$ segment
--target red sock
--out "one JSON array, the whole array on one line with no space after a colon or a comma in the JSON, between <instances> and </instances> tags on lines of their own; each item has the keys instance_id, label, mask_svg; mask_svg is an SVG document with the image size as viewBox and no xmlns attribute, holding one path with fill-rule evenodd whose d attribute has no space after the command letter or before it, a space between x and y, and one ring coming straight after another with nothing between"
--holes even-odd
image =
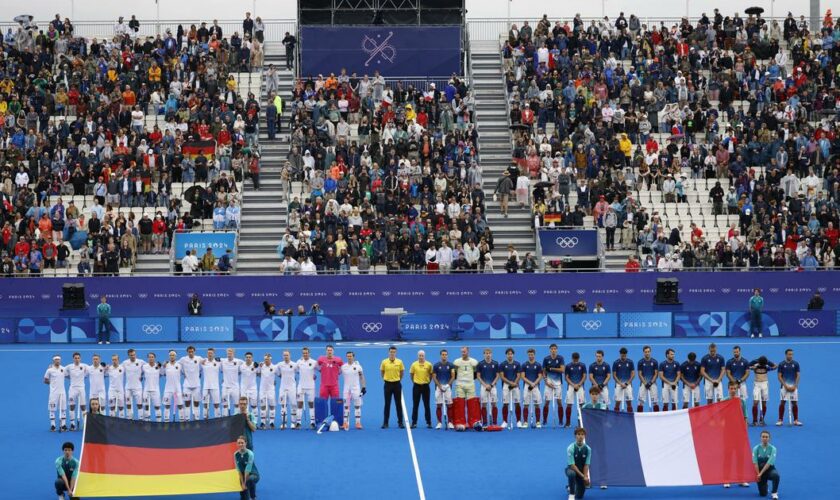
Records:
<instances>
[{"instance_id":1,"label":"red sock","mask_svg":"<svg viewBox=\"0 0 840 500\"><path fill-rule=\"evenodd\" d=\"M571 405L567 405L565 409L566 425L571 425L571 413L572 409Z\"/></svg>"},{"instance_id":2,"label":"red sock","mask_svg":"<svg viewBox=\"0 0 840 500\"><path fill-rule=\"evenodd\" d=\"M515 406L515 413L517 421L521 421L521 407L520 403L516 403Z\"/></svg>"},{"instance_id":3,"label":"red sock","mask_svg":"<svg viewBox=\"0 0 840 500\"><path fill-rule=\"evenodd\" d=\"M486 407L482 407L481 412L482 423L483 422L487 423L487 412Z\"/></svg>"},{"instance_id":4,"label":"red sock","mask_svg":"<svg viewBox=\"0 0 840 500\"><path fill-rule=\"evenodd\" d=\"M764 421L767 410L767 405L766 403L762 405L761 418L762 421Z\"/></svg>"},{"instance_id":5,"label":"red sock","mask_svg":"<svg viewBox=\"0 0 840 500\"><path fill-rule=\"evenodd\" d=\"M558 399L557 410L558 420L559 424L557 425L562 425L563 423L563 405Z\"/></svg>"},{"instance_id":6,"label":"red sock","mask_svg":"<svg viewBox=\"0 0 840 500\"><path fill-rule=\"evenodd\" d=\"M779 404L778 415L778 419L779 421L783 421L785 405L785 404L784 400Z\"/></svg>"},{"instance_id":7,"label":"red sock","mask_svg":"<svg viewBox=\"0 0 840 500\"><path fill-rule=\"evenodd\" d=\"M682 407L682 409L688 409L688 403L685 403L685 401Z\"/></svg>"},{"instance_id":8,"label":"red sock","mask_svg":"<svg viewBox=\"0 0 840 500\"><path fill-rule=\"evenodd\" d=\"M677 403L673 403L672 406L672 410L675 411L677 410Z\"/></svg>"},{"instance_id":9,"label":"red sock","mask_svg":"<svg viewBox=\"0 0 840 500\"><path fill-rule=\"evenodd\" d=\"M543 424L546 424L547 422L549 411L549 403L546 403L543 408L542 414L542 418Z\"/></svg>"},{"instance_id":10,"label":"red sock","mask_svg":"<svg viewBox=\"0 0 840 500\"><path fill-rule=\"evenodd\" d=\"M638 404L640 405L637 405L637 412L641 413L644 412L644 406L642 404Z\"/></svg>"},{"instance_id":11,"label":"red sock","mask_svg":"<svg viewBox=\"0 0 840 500\"><path fill-rule=\"evenodd\" d=\"M798 421L798 402L793 401L795 402L791 402L792 406L792 410L794 421Z\"/></svg>"},{"instance_id":12,"label":"red sock","mask_svg":"<svg viewBox=\"0 0 840 500\"><path fill-rule=\"evenodd\" d=\"M524 409L524 415L523 413L524 421L524 422L528 423L529 421L529 406L526 406Z\"/></svg>"},{"instance_id":13,"label":"red sock","mask_svg":"<svg viewBox=\"0 0 840 500\"><path fill-rule=\"evenodd\" d=\"M753 423L756 423L758 418L758 407L756 402L752 407L752 419Z\"/></svg>"},{"instance_id":14,"label":"red sock","mask_svg":"<svg viewBox=\"0 0 840 500\"><path fill-rule=\"evenodd\" d=\"M616 402L615 404L614 411L618 412L620 409L620 402Z\"/></svg>"},{"instance_id":15,"label":"red sock","mask_svg":"<svg viewBox=\"0 0 840 500\"><path fill-rule=\"evenodd\" d=\"M447 418L449 423L451 423L453 419L453 405L447 405L447 410L446 408L447 414Z\"/></svg>"},{"instance_id":16,"label":"red sock","mask_svg":"<svg viewBox=\"0 0 840 500\"><path fill-rule=\"evenodd\" d=\"M503 421L506 425L508 422L508 415L509 415L508 411L509 407L508 404L503 404L502 412L503 414ZM494 412L494 420L495 418L495 410Z\"/></svg>"},{"instance_id":17,"label":"red sock","mask_svg":"<svg viewBox=\"0 0 840 500\"><path fill-rule=\"evenodd\" d=\"M654 412L658 412L660 411L658 403L655 403L653 406L653 410ZM667 409L667 406L666 407Z\"/></svg>"},{"instance_id":18,"label":"red sock","mask_svg":"<svg viewBox=\"0 0 840 500\"><path fill-rule=\"evenodd\" d=\"M436 412L437 420L439 423L442 422L442 405L436 405Z\"/></svg>"},{"instance_id":19,"label":"red sock","mask_svg":"<svg viewBox=\"0 0 840 500\"><path fill-rule=\"evenodd\" d=\"M498 409L498 407L494 405L492 408L492 423L493 425L497 425Z\"/></svg>"},{"instance_id":20,"label":"red sock","mask_svg":"<svg viewBox=\"0 0 840 500\"><path fill-rule=\"evenodd\" d=\"M632 402L628 402L624 405L626 406L626 411L629 413L633 413L633 409Z\"/></svg>"}]
</instances>

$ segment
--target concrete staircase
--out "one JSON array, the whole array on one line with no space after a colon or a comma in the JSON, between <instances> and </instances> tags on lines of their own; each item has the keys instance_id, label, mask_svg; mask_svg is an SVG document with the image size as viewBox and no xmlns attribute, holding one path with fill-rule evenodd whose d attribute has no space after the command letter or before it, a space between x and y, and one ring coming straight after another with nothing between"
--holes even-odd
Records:
<instances>
[{"instance_id":1,"label":"concrete staircase","mask_svg":"<svg viewBox=\"0 0 840 500\"><path fill-rule=\"evenodd\" d=\"M135 266L135 272L144 275L169 275L171 272L170 257L169 252L162 254L140 254L138 253Z\"/></svg>"},{"instance_id":2,"label":"concrete staircase","mask_svg":"<svg viewBox=\"0 0 840 500\"><path fill-rule=\"evenodd\" d=\"M494 236L495 249L492 253L495 269L502 272L507 259L508 245L512 244L519 253L520 259L528 252L535 253L536 246L532 227L530 207L520 208L512 201L509 206L509 215L506 219L501 213L499 202L493 201L493 194L497 181L509 164L512 157L511 138L499 44L495 41L476 41L471 44L471 86L474 90L476 111L476 120L479 136L480 164L483 170L483 187L486 195L487 219Z\"/></svg>"},{"instance_id":3,"label":"concrete staircase","mask_svg":"<svg viewBox=\"0 0 840 500\"><path fill-rule=\"evenodd\" d=\"M268 65L273 63L281 77L278 91L283 99L285 109L282 119L283 133L276 136L275 140L269 142L264 110L261 112L259 141L261 153L260 191L256 191L250 179L244 182L241 224L236 269L238 273L255 273L278 270L280 259L275 250L286 227L288 201L284 196L281 184L280 172L289 150L289 119L291 114L288 110L294 83L294 73L285 69L285 51L279 43L269 42L265 46L266 52L263 71L267 72ZM263 109L267 104L267 97L264 80L259 87L260 102Z\"/></svg>"}]
</instances>

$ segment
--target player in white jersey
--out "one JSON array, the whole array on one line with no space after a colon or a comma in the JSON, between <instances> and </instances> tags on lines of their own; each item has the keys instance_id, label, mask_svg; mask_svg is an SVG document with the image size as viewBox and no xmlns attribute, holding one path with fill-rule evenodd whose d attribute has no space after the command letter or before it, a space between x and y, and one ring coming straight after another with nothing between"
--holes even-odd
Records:
<instances>
[{"instance_id":1,"label":"player in white jersey","mask_svg":"<svg viewBox=\"0 0 840 500\"><path fill-rule=\"evenodd\" d=\"M221 361L216 357L214 348L207 349L207 358L203 360L201 364L204 383L203 393L204 409L204 419L207 420L210 414L209 409L209 405L212 400L214 411L213 413L215 418L220 417L219 406L220 408L219 376L222 366Z\"/></svg>"},{"instance_id":2,"label":"player in white jersey","mask_svg":"<svg viewBox=\"0 0 840 500\"><path fill-rule=\"evenodd\" d=\"M112 363L107 366L106 374L109 378L108 396L109 408L109 415L117 417L125 417L124 406L125 401L124 388L125 371L119 360L119 356L115 354L112 357Z\"/></svg>"},{"instance_id":3,"label":"player in white jersey","mask_svg":"<svg viewBox=\"0 0 840 500\"><path fill-rule=\"evenodd\" d=\"M144 361L137 358L136 351L132 348L127 351L128 359L123 361L122 365L125 371L125 390L126 412L126 418L135 419L134 408L137 407L137 417L142 419L142 403L143 399L142 380Z\"/></svg>"},{"instance_id":4,"label":"player in white jersey","mask_svg":"<svg viewBox=\"0 0 840 500\"><path fill-rule=\"evenodd\" d=\"M229 415L231 410L236 411L240 395L240 369L244 361L235 358L235 350L229 347L226 351L226 358L221 360L221 365L223 378L222 383L222 393L221 397L222 401L223 415Z\"/></svg>"},{"instance_id":5,"label":"player in white jersey","mask_svg":"<svg viewBox=\"0 0 840 500\"><path fill-rule=\"evenodd\" d=\"M249 405L251 413L256 413L256 409L258 401L257 386L256 379L259 366L253 359L253 354L250 352L246 352L245 361L240 367L240 373L241 377L240 382L240 397L244 396L248 398Z\"/></svg>"},{"instance_id":6,"label":"player in white jersey","mask_svg":"<svg viewBox=\"0 0 840 500\"><path fill-rule=\"evenodd\" d=\"M142 370L144 383L142 398L143 402L143 413L142 418L146 421L151 421L152 409L154 407L155 421L162 420L160 389L160 376L163 369L161 365L156 359L156 355L150 352L147 356L147 362L142 366Z\"/></svg>"},{"instance_id":7,"label":"player in white jersey","mask_svg":"<svg viewBox=\"0 0 840 500\"><path fill-rule=\"evenodd\" d=\"M65 366L65 374L70 380L68 403L70 412L70 431L76 430L76 407L79 406L80 416L84 414L86 410L85 378L87 377L89 368L86 364L82 363L80 353L76 352L73 355L73 363Z\"/></svg>"},{"instance_id":8,"label":"player in white jersey","mask_svg":"<svg viewBox=\"0 0 840 500\"><path fill-rule=\"evenodd\" d=\"M316 361L310 357L310 352L308 347L302 348L302 358L297 361L297 366L299 377L297 393L298 407L298 412L295 424L295 428L299 429L301 424L303 411L304 402L308 402L310 428L315 429L315 415L314 406L316 371L318 366Z\"/></svg>"},{"instance_id":9,"label":"player in white jersey","mask_svg":"<svg viewBox=\"0 0 840 500\"><path fill-rule=\"evenodd\" d=\"M276 379L278 375L278 371L276 367L272 362L272 358L270 353L266 353L264 357L264 361L260 364L257 373L260 378L259 393L260 419L260 428L265 430L267 420L269 429L275 429L276 395Z\"/></svg>"},{"instance_id":10,"label":"player in white jersey","mask_svg":"<svg viewBox=\"0 0 840 500\"><path fill-rule=\"evenodd\" d=\"M361 420L361 415L362 397L366 392L366 383L362 367L355 357L354 352L350 351L346 353L346 363L340 367L343 383L344 414L343 427L345 431L349 429L349 409L352 401L354 411L355 429L362 429Z\"/></svg>"},{"instance_id":11,"label":"player in white jersey","mask_svg":"<svg viewBox=\"0 0 840 500\"><path fill-rule=\"evenodd\" d=\"M107 367L102 361L98 354L94 354L92 358L92 364L88 366L89 392L90 400L96 399L103 414L107 401L105 385L105 379Z\"/></svg>"},{"instance_id":12,"label":"player in white jersey","mask_svg":"<svg viewBox=\"0 0 840 500\"><path fill-rule=\"evenodd\" d=\"M195 347L188 345L187 352L187 356L182 357L178 361L181 365L182 373L184 377L183 390L185 413L187 419L192 418L196 420L200 418L201 384L201 363L204 359L195 355Z\"/></svg>"},{"instance_id":13,"label":"player in white jersey","mask_svg":"<svg viewBox=\"0 0 840 500\"><path fill-rule=\"evenodd\" d=\"M50 390L48 404L51 427L50 431L56 431L56 426L55 413L57 408L60 414L60 429L66 432L66 392L64 382L66 375L66 370L61 364L61 357L57 355L53 357L53 363L47 369L44 375L44 383L48 385Z\"/></svg>"},{"instance_id":14,"label":"player in white jersey","mask_svg":"<svg viewBox=\"0 0 840 500\"><path fill-rule=\"evenodd\" d=\"M183 404L183 397L181 387L182 366L176 359L177 355L175 350L170 350L168 354L169 358L164 364L163 369L163 374L166 379L164 388L163 401L165 412L165 421L170 423L174 418L174 407L177 406L179 419L181 421L185 420L185 410Z\"/></svg>"},{"instance_id":15,"label":"player in white jersey","mask_svg":"<svg viewBox=\"0 0 840 500\"><path fill-rule=\"evenodd\" d=\"M281 419L280 429L283 430L287 427L287 407L291 407L291 412L292 418L288 420L288 426L291 427L296 418L296 382L295 378L297 371L297 364L291 360L290 352L287 350L283 350L283 360L276 365L281 379L279 391L279 399Z\"/></svg>"}]
</instances>

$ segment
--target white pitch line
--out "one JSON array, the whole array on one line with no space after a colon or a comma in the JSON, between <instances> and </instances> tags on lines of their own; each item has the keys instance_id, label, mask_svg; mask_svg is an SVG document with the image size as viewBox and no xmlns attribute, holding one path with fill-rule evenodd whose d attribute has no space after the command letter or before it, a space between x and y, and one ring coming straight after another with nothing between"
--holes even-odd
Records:
<instances>
[{"instance_id":1,"label":"white pitch line","mask_svg":"<svg viewBox=\"0 0 840 500\"><path fill-rule=\"evenodd\" d=\"M413 464L414 471L420 500L426 500L426 498L421 476L418 459L417 457L407 410L404 398L401 391L401 403L404 423L408 438Z\"/></svg>"}]
</instances>

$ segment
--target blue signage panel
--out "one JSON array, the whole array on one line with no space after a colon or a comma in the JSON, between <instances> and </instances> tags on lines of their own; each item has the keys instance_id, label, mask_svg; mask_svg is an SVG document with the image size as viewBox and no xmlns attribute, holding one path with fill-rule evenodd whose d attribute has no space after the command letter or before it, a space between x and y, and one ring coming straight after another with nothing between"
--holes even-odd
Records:
<instances>
[{"instance_id":1,"label":"blue signage panel","mask_svg":"<svg viewBox=\"0 0 840 500\"><path fill-rule=\"evenodd\" d=\"M617 338L619 333L618 326L618 313L571 313L565 315L565 334L567 338Z\"/></svg>"},{"instance_id":2,"label":"blue signage panel","mask_svg":"<svg viewBox=\"0 0 840 500\"><path fill-rule=\"evenodd\" d=\"M542 228L538 232L543 258L569 256L573 257L590 256L596 256L598 253L598 230L582 230L548 229Z\"/></svg>"},{"instance_id":3,"label":"blue signage panel","mask_svg":"<svg viewBox=\"0 0 840 500\"><path fill-rule=\"evenodd\" d=\"M369 340L374 341L395 340L399 338L399 317L394 315L335 315L330 317L336 324L340 330L342 339L347 340Z\"/></svg>"},{"instance_id":4,"label":"blue signage panel","mask_svg":"<svg viewBox=\"0 0 840 500\"><path fill-rule=\"evenodd\" d=\"M454 314L405 314L400 319L400 326L401 338L407 340L442 340L454 338L459 329L457 325L458 315Z\"/></svg>"},{"instance_id":5,"label":"blue signage panel","mask_svg":"<svg viewBox=\"0 0 840 500\"><path fill-rule=\"evenodd\" d=\"M125 337L128 342L177 342L179 338L178 321L178 317L152 317L146 318L130 317L125 319L125 325L124 327Z\"/></svg>"},{"instance_id":6,"label":"blue signage panel","mask_svg":"<svg viewBox=\"0 0 840 500\"><path fill-rule=\"evenodd\" d=\"M218 258L225 254L228 249L235 252L236 236L235 232L186 232L182 233L175 233L173 245L175 254L175 259L179 260L185 256L187 250L195 250L199 259L206 253L207 248L211 248L214 255Z\"/></svg>"},{"instance_id":7,"label":"blue signage panel","mask_svg":"<svg viewBox=\"0 0 840 500\"><path fill-rule=\"evenodd\" d=\"M727 331L726 312L717 311L715 312L677 312L673 313L673 333L675 337L707 337L726 336Z\"/></svg>"},{"instance_id":8,"label":"blue signage panel","mask_svg":"<svg viewBox=\"0 0 840 500\"><path fill-rule=\"evenodd\" d=\"M781 336L826 336L835 335L837 330L836 319L836 314L832 311L806 311L785 311L771 312L770 314L774 316Z\"/></svg>"},{"instance_id":9,"label":"blue signage panel","mask_svg":"<svg viewBox=\"0 0 840 500\"><path fill-rule=\"evenodd\" d=\"M341 329L339 325L328 316L324 315L309 315L305 316L295 316L291 318L291 325L289 338L293 341L338 341L343 340Z\"/></svg>"},{"instance_id":10,"label":"blue signage panel","mask_svg":"<svg viewBox=\"0 0 840 500\"><path fill-rule=\"evenodd\" d=\"M51 318L39 317L33 318L20 318L17 323L17 341L25 343L67 343L69 340L69 318Z\"/></svg>"},{"instance_id":11,"label":"blue signage panel","mask_svg":"<svg viewBox=\"0 0 840 500\"><path fill-rule=\"evenodd\" d=\"M751 334L751 314L748 312L727 312L728 324L728 336L733 337L749 337ZM763 336L780 336L779 326L776 321L776 317L768 312L763 312L762 319L761 332Z\"/></svg>"},{"instance_id":12,"label":"blue signage panel","mask_svg":"<svg viewBox=\"0 0 840 500\"><path fill-rule=\"evenodd\" d=\"M563 313L511 313L509 330L511 339L546 339L550 338L554 339L563 337Z\"/></svg>"},{"instance_id":13,"label":"blue signage panel","mask_svg":"<svg viewBox=\"0 0 840 500\"><path fill-rule=\"evenodd\" d=\"M344 26L340 27L318 26L301 26L300 32L302 75L337 74L344 67L348 74L356 73L360 77L364 75L373 76L375 70L388 77L425 76L448 76L452 74L461 74L461 30L459 26L386 26Z\"/></svg>"},{"instance_id":14,"label":"blue signage panel","mask_svg":"<svg viewBox=\"0 0 840 500\"><path fill-rule=\"evenodd\" d=\"M99 319L92 317L75 317L71 318L70 329L70 341L73 343L92 343L97 341L98 335ZM110 336L109 338L112 343L124 341L124 318L116 317L111 317L109 329Z\"/></svg>"},{"instance_id":15,"label":"blue signage panel","mask_svg":"<svg viewBox=\"0 0 840 500\"><path fill-rule=\"evenodd\" d=\"M671 313L667 312L634 312L630 313L620 313L619 331L620 337L670 337L672 334L672 320Z\"/></svg>"},{"instance_id":16,"label":"blue signage panel","mask_svg":"<svg viewBox=\"0 0 840 500\"><path fill-rule=\"evenodd\" d=\"M285 316L253 316L249 317L237 317L235 321L234 340L238 342L257 341L287 341L289 337L289 318Z\"/></svg>"},{"instance_id":17,"label":"blue signage panel","mask_svg":"<svg viewBox=\"0 0 840 500\"><path fill-rule=\"evenodd\" d=\"M185 342L200 341L233 341L234 337L234 318L231 316L185 316L180 318L180 339Z\"/></svg>"},{"instance_id":18,"label":"blue signage panel","mask_svg":"<svg viewBox=\"0 0 840 500\"><path fill-rule=\"evenodd\" d=\"M13 343L16 341L15 334L17 325L15 319L11 318L0 318L0 343Z\"/></svg>"}]
</instances>

